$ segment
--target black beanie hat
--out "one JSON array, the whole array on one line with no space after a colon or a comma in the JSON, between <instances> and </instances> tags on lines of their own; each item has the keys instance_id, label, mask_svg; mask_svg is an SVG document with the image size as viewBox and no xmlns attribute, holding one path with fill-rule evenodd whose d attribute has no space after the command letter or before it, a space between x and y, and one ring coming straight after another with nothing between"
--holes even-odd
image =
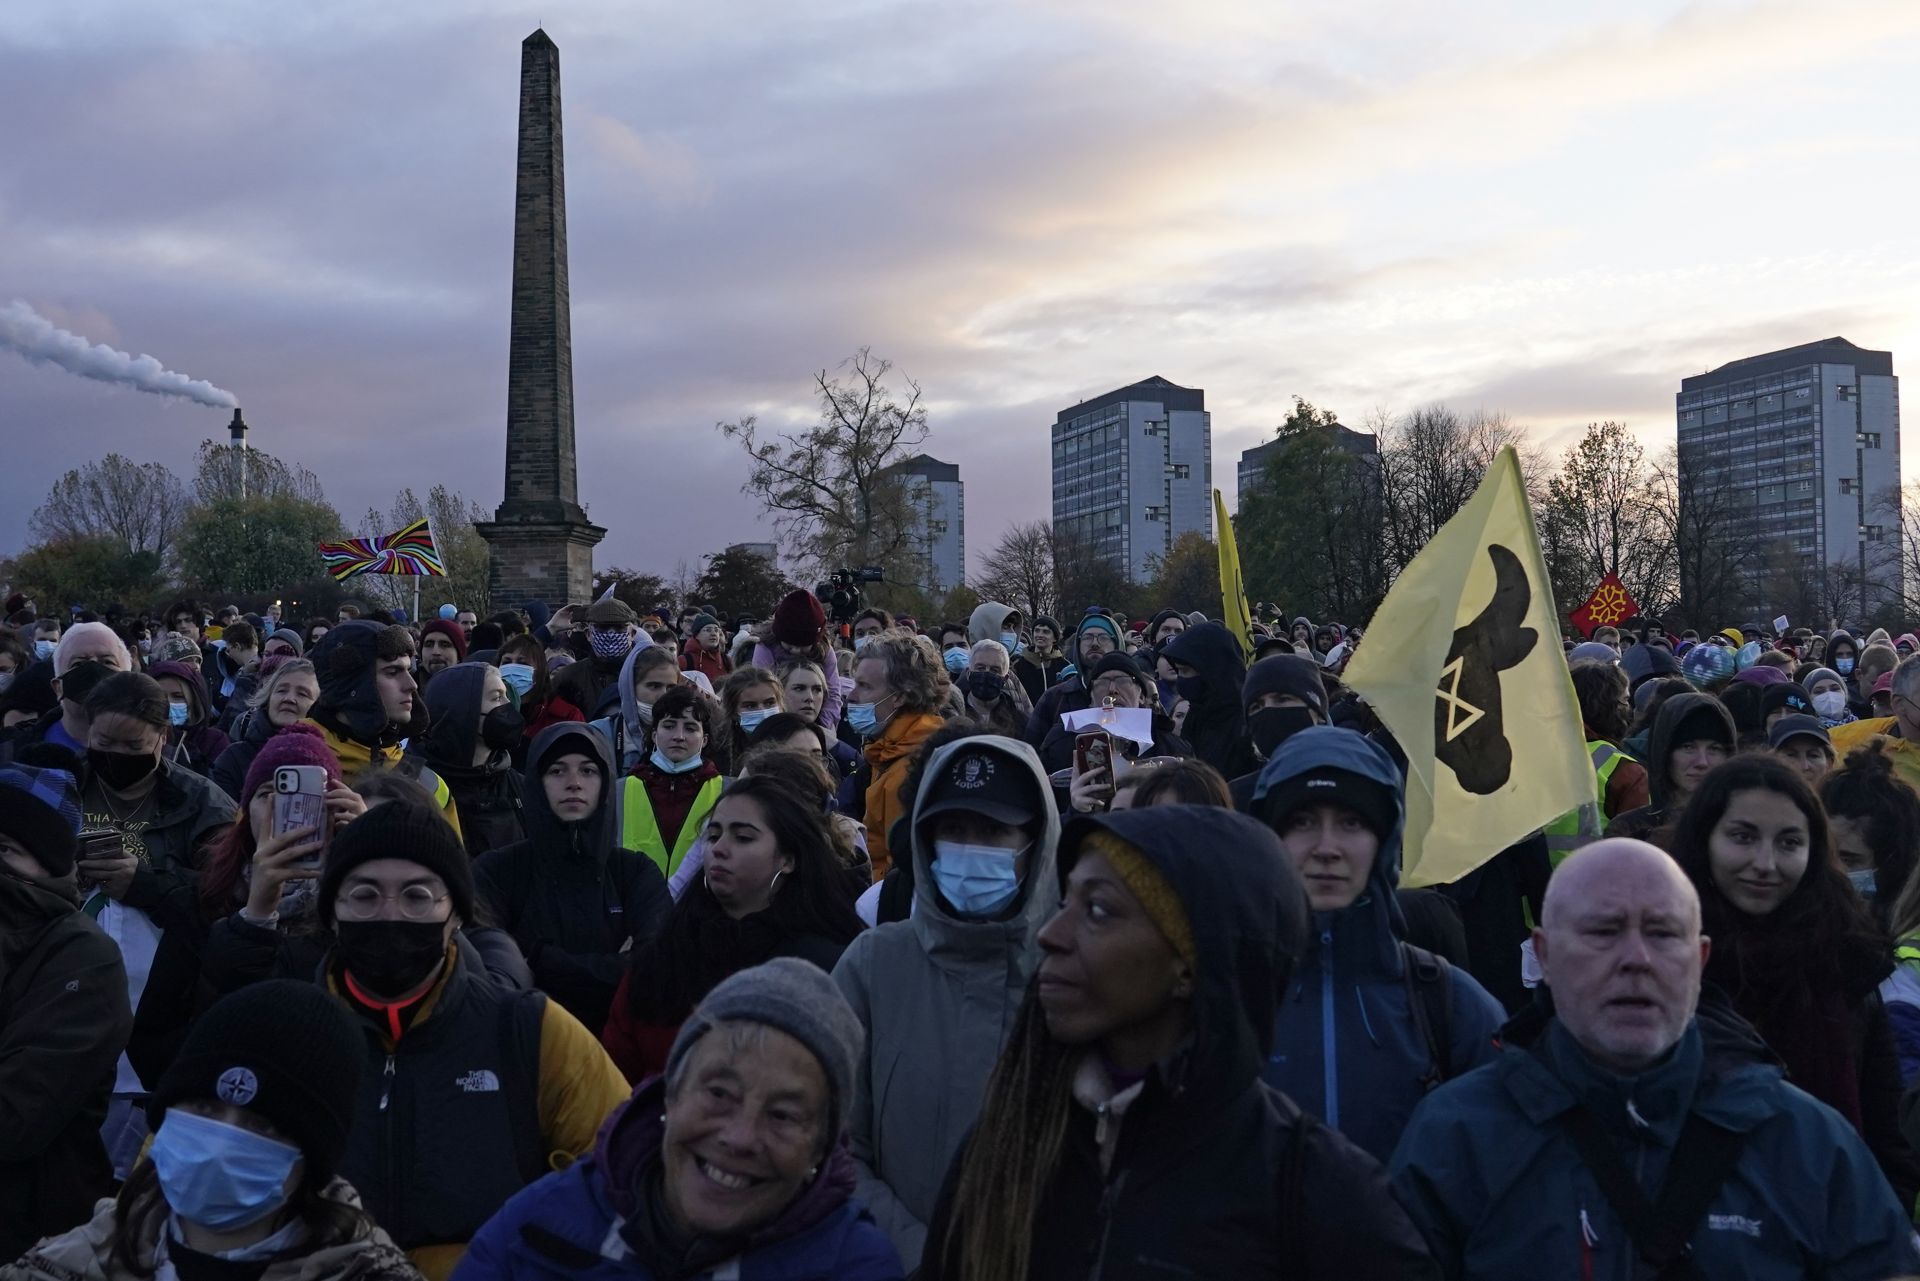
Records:
<instances>
[{"instance_id":1,"label":"black beanie hat","mask_svg":"<svg viewBox=\"0 0 1920 1281\"><path fill-rule=\"evenodd\" d=\"M1288 652L1263 658L1248 669L1242 688L1243 701L1250 708L1256 699L1268 693L1288 694L1296 697L1325 718L1327 711L1324 684L1321 679L1319 666L1311 660Z\"/></svg>"},{"instance_id":2,"label":"black beanie hat","mask_svg":"<svg viewBox=\"0 0 1920 1281\"><path fill-rule=\"evenodd\" d=\"M469 855L452 827L437 811L424 804L406 800L389 800L376 805L344 826L331 840L318 892L321 917L328 926L335 922L335 899L348 872L361 864L382 859L399 859L418 863L439 877L447 887L454 911L464 924L474 920L475 885Z\"/></svg>"},{"instance_id":3,"label":"black beanie hat","mask_svg":"<svg viewBox=\"0 0 1920 1281\"><path fill-rule=\"evenodd\" d=\"M226 1103L256 1112L300 1147L313 1178L322 1184L334 1174L346 1149L365 1052L364 1037L340 1003L315 984L290 980L265 980L244 987L216 1002L193 1026L146 1104L149 1127L158 1131L170 1106L195 1101Z\"/></svg>"},{"instance_id":4,"label":"black beanie hat","mask_svg":"<svg viewBox=\"0 0 1920 1281\"><path fill-rule=\"evenodd\" d=\"M1259 800L1259 815L1277 832L1284 832L1284 820L1297 809L1330 801L1356 812L1383 844L1391 838L1400 820L1401 804L1397 791L1374 779L1338 767L1322 766L1276 781Z\"/></svg>"}]
</instances>

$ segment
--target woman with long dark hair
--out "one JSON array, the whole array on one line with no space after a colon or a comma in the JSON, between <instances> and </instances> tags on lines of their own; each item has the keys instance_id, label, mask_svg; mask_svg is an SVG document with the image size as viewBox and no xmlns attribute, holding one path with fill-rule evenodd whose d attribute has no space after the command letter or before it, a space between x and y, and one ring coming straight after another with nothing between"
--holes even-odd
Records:
<instances>
[{"instance_id":1,"label":"woman with long dark hair","mask_svg":"<svg viewBox=\"0 0 1920 1281\"><path fill-rule=\"evenodd\" d=\"M919 1274L923 1281L1061 1281L1097 1275L1277 1278L1389 1277L1417 1280L1440 1275L1373 1159L1260 1080L1274 1032L1274 1012L1308 932L1306 892L1272 831L1248 816L1210 807L1159 806L1077 818L1062 836L1057 869L1063 904L1038 933L1041 960L989 1084L978 1122L954 1161L931 1222Z\"/></svg>"},{"instance_id":2,"label":"woman with long dark hair","mask_svg":"<svg viewBox=\"0 0 1920 1281\"><path fill-rule=\"evenodd\" d=\"M1877 918L1898 940L1902 937L1893 920L1894 909L1912 876L1920 850L1920 796L1897 775L1882 740L1875 739L1850 754L1842 766L1828 773L1820 784L1820 795L1827 813L1837 856L1853 884L1873 907Z\"/></svg>"},{"instance_id":3,"label":"woman with long dark hair","mask_svg":"<svg viewBox=\"0 0 1920 1281\"><path fill-rule=\"evenodd\" d=\"M720 980L778 956L800 957L830 971L849 942L865 927L853 910L849 887L820 806L770 778L747 776L727 789L706 819L707 854L702 878L687 890L658 934L637 948L614 1001L602 1040L628 1079L637 1082L661 1070L680 1024Z\"/></svg>"},{"instance_id":4,"label":"woman with long dark hair","mask_svg":"<svg viewBox=\"0 0 1920 1281\"><path fill-rule=\"evenodd\" d=\"M553 688L545 646L535 637L529 634L510 638L500 648L498 665L502 679L515 696L524 725L521 740L510 750L516 767L524 770L527 754L536 736L550 725L565 722L585 722L585 712Z\"/></svg>"},{"instance_id":5,"label":"woman with long dark hair","mask_svg":"<svg viewBox=\"0 0 1920 1281\"><path fill-rule=\"evenodd\" d=\"M1834 853L1826 812L1800 773L1770 754L1741 755L1715 768L1692 793L1672 832L1671 852L1700 893L1704 932L1712 941L1705 977L1721 987L1784 1063L1793 1083L1845 1116L1871 1148L1903 1205L1911 1205L1920 1189L1920 1165L1898 1128L1901 1082L1893 1035L1878 987L1894 968L1892 943L1850 884Z\"/></svg>"}]
</instances>

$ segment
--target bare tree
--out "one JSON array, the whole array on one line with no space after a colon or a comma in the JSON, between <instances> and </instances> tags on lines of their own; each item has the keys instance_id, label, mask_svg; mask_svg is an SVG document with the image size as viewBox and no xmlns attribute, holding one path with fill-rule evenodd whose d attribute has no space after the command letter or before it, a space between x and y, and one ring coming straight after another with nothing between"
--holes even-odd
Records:
<instances>
[{"instance_id":1,"label":"bare tree","mask_svg":"<svg viewBox=\"0 0 1920 1281\"><path fill-rule=\"evenodd\" d=\"M1653 469L1649 503L1655 526L1672 547L1680 600L1688 616L1700 624L1733 616L1748 606L1755 593L1753 579L1764 564L1763 547L1750 535L1751 495L1732 484L1727 472L1707 465L1696 450L1668 449Z\"/></svg>"},{"instance_id":2,"label":"bare tree","mask_svg":"<svg viewBox=\"0 0 1920 1281\"><path fill-rule=\"evenodd\" d=\"M40 542L57 542L83 538L109 538L121 545L125 554L152 553L158 564L165 565L173 552L188 505L186 486L168 468L158 463L138 464L114 452L99 460L64 473L29 520L31 532Z\"/></svg>"},{"instance_id":3,"label":"bare tree","mask_svg":"<svg viewBox=\"0 0 1920 1281\"><path fill-rule=\"evenodd\" d=\"M1432 404L1380 425L1381 459L1379 473L1388 559L1397 574L1471 498L1502 448L1512 446L1518 452L1530 494L1538 496L1545 465L1523 435L1504 415L1477 412L1464 418L1446 405Z\"/></svg>"},{"instance_id":4,"label":"bare tree","mask_svg":"<svg viewBox=\"0 0 1920 1281\"><path fill-rule=\"evenodd\" d=\"M840 376L821 369L814 379L821 406L819 422L802 432L768 432L751 415L716 426L723 436L738 442L748 454L752 468L743 490L760 501L801 566L823 574L841 566L881 565L890 581L909 581L924 522L914 500L913 486L895 470L930 434L920 385L903 377L909 394L897 400L885 381L893 365L864 347L840 366Z\"/></svg>"},{"instance_id":5,"label":"bare tree","mask_svg":"<svg viewBox=\"0 0 1920 1281\"><path fill-rule=\"evenodd\" d=\"M385 514L369 509L361 533L369 537L391 534L425 516L447 572L446 577L421 581L422 598L439 597L484 616L491 612L488 547L474 529L475 522L491 519L483 506L444 485L434 485L424 502L409 488L401 490ZM410 605L415 581L411 577L367 575L355 580L361 593L389 608ZM563 602L550 602L556 610Z\"/></svg>"},{"instance_id":6,"label":"bare tree","mask_svg":"<svg viewBox=\"0 0 1920 1281\"><path fill-rule=\"evenodd\" d=\"M318 475L302 465L290 465L262 450L229 444L221 444L209 439L200 444L193 484L193 501L200 506L228 500L289 498L322 505L327 501Z\"/></svg>"},{"instance_id":7,"label":"bare tree","mask_svg":"<svg viewBox=\"0 0 1920 1281\"><path fill-rule=\"evenodd\" d=\"M1025 617L1053 616L1058 605L1055 575L1053 530L1048 521L1011 524L982 562L983 571L974 584L982 596L1018 608Z\"/></svg>"},{"instance_id":8,"label":"bare tree","mask_svg":"<svg viewBox=\"0 0 1920 1281\"><path fill-rule=\"evenodd\" d=\"M1535 506L1557 601L1563 613L1578 604L1602 576L1616 573L1648 616L1658 615L1671 608L1677 595L1673 548L1660 527L1650 473L1641 448L1623 423L1609 422L1590 424L1581 441L1566 453L1560 470L1547 481L1544 501Z\"/></svg>"}]
</instances>

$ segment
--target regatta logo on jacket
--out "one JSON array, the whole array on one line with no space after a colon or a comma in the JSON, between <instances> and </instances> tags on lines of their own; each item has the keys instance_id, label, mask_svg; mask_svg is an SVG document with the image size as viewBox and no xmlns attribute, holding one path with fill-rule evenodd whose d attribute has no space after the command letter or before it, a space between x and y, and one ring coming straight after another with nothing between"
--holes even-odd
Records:
<instances>
[{"instance_id":1,"label":"regatta logo on jacket","mask_svg":"<svg viewBox=\"0 0 1920 1281\"><path fill-rule=\"evenodd\" d=\"M463 1092L471 1094L478 1093L499 1092L501 1088L500 1081L492 1070L478 1069L456 1079L455 1083Z\"/></svg>"},{"instance_id":2,"label":"regatta logo on jacket","mask_svg":"<svg viewBox=\"0 0 1920 1281\"><path fill-rule=\"evenodd\" d=\"M1761 1236L1762 1226L1759 1220L1735 1214L1709 1214L1707 1221L1710 1230L1736 1232L1757 1239Z\"/></svg>"}]
</instances>

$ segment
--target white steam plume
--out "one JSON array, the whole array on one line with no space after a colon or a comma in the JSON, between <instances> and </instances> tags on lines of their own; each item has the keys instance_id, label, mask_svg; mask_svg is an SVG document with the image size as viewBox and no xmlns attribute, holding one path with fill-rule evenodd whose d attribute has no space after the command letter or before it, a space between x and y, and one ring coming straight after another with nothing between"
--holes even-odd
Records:
<instances>
[{"instance_id":1,"label":"white steam plume","mask_svg":"<svg viewBox=\"0 0 1920 1281\"><path fill-rule=\"evenodd\" d=\"M137 356L88 340L53 324L20 299L0 308L0 347L13 350L32 362L54 365L78 376L158 394L181 397L213 408L236 408L237 397L204 381L164 368L156 358L143 354Z\"/></svg>"}]
</instances>

